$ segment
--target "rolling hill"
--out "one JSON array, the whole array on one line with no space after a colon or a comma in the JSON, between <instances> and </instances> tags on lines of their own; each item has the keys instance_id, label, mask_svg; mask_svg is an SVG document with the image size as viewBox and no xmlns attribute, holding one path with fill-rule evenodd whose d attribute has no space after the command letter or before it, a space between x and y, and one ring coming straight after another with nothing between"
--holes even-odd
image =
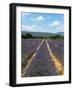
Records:
<instances>
[{"instance_id":1,"label":"rolling hill","mask_svg":"<svg viewBox=\"0 0 73 90\"><path fill-rule=\"evenodd\" d=\"M40 32L28 32L22 31L21 34L25 36L26 34L30 34L35 37L48 37L52 35L52 36L57 35L64 36L64 33L62 32L52 33Z\"/></svg>"}]
</instances>

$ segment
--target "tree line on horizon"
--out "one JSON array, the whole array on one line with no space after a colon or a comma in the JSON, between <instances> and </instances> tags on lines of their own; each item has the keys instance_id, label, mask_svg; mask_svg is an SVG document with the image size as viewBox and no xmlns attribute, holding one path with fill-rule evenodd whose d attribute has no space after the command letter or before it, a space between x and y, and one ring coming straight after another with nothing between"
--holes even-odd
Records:
<instances>
[{"instance_id":1,"label":"tree line on horizon","mask_svg":"<svg viewBox=\"0 0 73 90\"><path fill-rule=\"evenodd\" d=\"M47 38L54 39L64 39L64 36L62 35L57 34L59 35L48 35L47 37L41 36L33 36L32 34L28 33L24 35L23 34L21 35L22 39L25 39L30 38L30 39L34 38L39 39L37 38L44 39L49 39Z\"/></svg>"}]
</instances>

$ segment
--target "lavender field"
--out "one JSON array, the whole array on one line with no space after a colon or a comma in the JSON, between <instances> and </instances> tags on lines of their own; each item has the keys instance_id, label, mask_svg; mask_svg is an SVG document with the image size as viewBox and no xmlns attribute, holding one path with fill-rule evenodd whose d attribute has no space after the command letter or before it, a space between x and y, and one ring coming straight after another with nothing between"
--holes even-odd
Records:
<instances>
[{"instance_id":1,"label":"lavender field","mask_svg":"<svg viewBox=\"0 0 73 90\"><path fill-rule=\"evenodd\" d=\"M27 77L42 76L50 76L63 75L64 73L64 40L62 39L22 39L22 44L21 42L22 50L21 48L22 52L21 50L22 54L20 55L22 55L21 66L21 77Z\"/></svg>"}]
</instances>

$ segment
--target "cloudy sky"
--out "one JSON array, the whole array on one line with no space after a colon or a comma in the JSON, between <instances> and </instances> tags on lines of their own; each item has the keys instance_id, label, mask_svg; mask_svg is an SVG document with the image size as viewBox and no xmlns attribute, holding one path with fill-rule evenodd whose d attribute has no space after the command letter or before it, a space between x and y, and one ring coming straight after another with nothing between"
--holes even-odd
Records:
<instances>
[{"instance_id":1,"label":"cloudy sky","mask_svg":"<svg viewBox=\"0 0 73 90\"><path fill-rule=\"evenodd\" d=\"M64 15L62 14L57 14L43 13L22 13L21 15L21 19L22 31L26 31L37 32L48 32L53 33L60 32L64 32Z\"/></svg>"}]
</instances>

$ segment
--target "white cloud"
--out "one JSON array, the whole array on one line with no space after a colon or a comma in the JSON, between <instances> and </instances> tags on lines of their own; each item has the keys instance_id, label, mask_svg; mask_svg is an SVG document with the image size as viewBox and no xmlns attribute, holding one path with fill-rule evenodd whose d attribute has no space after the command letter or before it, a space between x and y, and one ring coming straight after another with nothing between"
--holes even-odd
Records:
<instances>
[{"instance_id":1,"label":"white cloud","mask_svg":"<svg viewBox=\"0 0 73 90\"><path fill-rule=\"evenodd\" d=\"M32 25L33 28L37 27L37 25Z\"/></svg>"},{"instance_id":2,"label":"white cloud","mask_svg":"<svg viewBox=\"0 0 73 90\"><path fill-rule=\"evenodd\" d=\"M22 31L35 32L45 32L43 28L44 27L42 27L38 25L34 24L32 25L22 25Z\"/></svg>"},{"instance_id":3,"label":"white cloud","mask_svg":"<svg viewBox=\"0 0 73 90\"><path fill-rule=\"evenodd\" d=\"M50 27L57 28L61 26L61 25L60 21L53 21L50 25Z\"/></svg>"},{"instance_id":4,"label":"white cloud","mask_svg":"<svg viewBox=\"0 0 73 90\"><path fill-rule=\"evenodd\" d=\"M26 30L33 29L32 26L26 25L22 25L22 30Z\"/></svg>"},{"instance_id":5,"label":"white cloud","mask_svg":"<svg viewBox=\"0 0 73 90\"><path fill-rule=\"evenodd\" d=\"M22 30L30 30L28 31L33 30L38 26L34 24L35 25L22 25Z\"/></svg>"},{"instance_id":6,"label":"white cloud","mask_svg":"<svg viewBox=\"0 0 73 90\"><path fill-rule=\"evenodd\" d=\"M50 29L53 30L57 30L59 32L60 31L64 31L64 26L60 21L56 20L57 21L53 21L49 26Z\"/></svg>"},{"instance_id":7,"label":"white cloud","mask_svg":"<svg viewBox=\"0 0 73 90\"><path fill-rule=\"evenodd\" d=\"M39 16L35 19L38 21L40 21L44 20L44 17L43 16Z\"/></svg>"},{"instance_id":8,"label":"white cloud","mask_svg":"<svg viewBox=\"0 0 73 90\"><path fill-rule=\"evenodd\" d=\"M39 16L35 18L30 18L31 21L43 21L44 19L44 17L43 16Z\"/></svg>"},{"instance_id":9,"label":"white cloud","mask_svg":"<svg viewBox=\"0 0 73 90\"><path fill-rule=\"evenodd\" d=\"M61 26L57 27L57 29L64 29L64 25L59 25Z\"/></svg>"}]
</instances>

